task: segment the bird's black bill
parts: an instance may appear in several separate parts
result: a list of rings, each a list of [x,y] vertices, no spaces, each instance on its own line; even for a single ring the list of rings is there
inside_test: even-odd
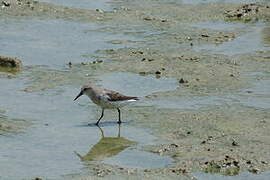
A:
[[[83,95],[83,94],[82,90],[76,97],[74,100],[74,101],[79,98],[79,97]]]

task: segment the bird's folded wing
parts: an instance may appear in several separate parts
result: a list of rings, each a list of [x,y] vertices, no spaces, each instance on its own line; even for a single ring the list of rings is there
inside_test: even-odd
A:
[[[105,89],[104,92],[105,90],[105,94],[110,98],[107,100],[112,101],[121,101],[135,99],[133,100],[138,100],[138,99],[137,97],[127,96],[124,95],[119,93],[119,92],[108,90]]]

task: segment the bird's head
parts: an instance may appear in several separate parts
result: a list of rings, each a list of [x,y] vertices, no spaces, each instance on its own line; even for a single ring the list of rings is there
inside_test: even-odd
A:
[[[89,83],[83,86],[82,87],[80,93],[75,97],[74,102],[76,100],[81,96],[85,94],[88,94],[92,92],[93,88],[93,86]]]

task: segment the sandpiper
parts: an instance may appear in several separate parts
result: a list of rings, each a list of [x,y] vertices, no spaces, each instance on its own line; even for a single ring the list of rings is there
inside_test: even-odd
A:
[[[80,93],[78,94],[74,100],[74,101],[83,95],[87,95],[92,101],[92,102],[96,104],[102,108],[102,113],[100,117],[96,123],[97,126],[102,118],[103,118],[105,108],[106,109],[117,109],[118,111],[119,117],[118,122],[120,125],[121,121],[121,115],[120,108],[126,105],[131,102],[134,102],[140,99],[137,97],[131,96],[127,96],[115,91],[104,89],[98,88],[89,83],[89,84],[83,86],[81,89]]]

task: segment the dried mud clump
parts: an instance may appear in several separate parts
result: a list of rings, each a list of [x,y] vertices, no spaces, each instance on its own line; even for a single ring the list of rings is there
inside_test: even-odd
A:
[[[248,4],[242,5],[241,6],[233,10],[229,10],[225,12],[225,16],[230,20],[242,20],[246,21],[257,20],[270,20],[270,6],[258,3],[252,3]]]
[[[22,66],[22,64],[21,60],[20,60],[16,58],[8,57],[0,56],[0,66],[1,68],[5,68],[20,69]]]

